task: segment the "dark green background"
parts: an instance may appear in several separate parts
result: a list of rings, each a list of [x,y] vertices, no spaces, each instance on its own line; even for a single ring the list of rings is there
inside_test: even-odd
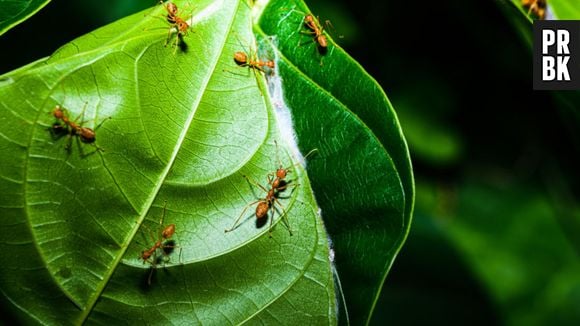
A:
[[[580,95],[576,92],[532,92],[532,52],[513,22],[531,27],[509,3],[500,1],[464,1],[460,0],[429,2],[381,1],[356,2],[311,0],[307,2],[321,20],[331,19],[335,28],[329,32],[383,87],[398,113],[411,150],[417,187],[416,209],[410,235],[387,280],[373,319],[375,324],[463,324],[508,325],[580,324],[580,270],[578,256],[580,223],[578,161],[580,143],[579,128]],[[154,5],[156,1],[63,1],[56,0],[29,20],[2,36],[0,56],[0,74],[50,54],[65,42],[126,15]]]

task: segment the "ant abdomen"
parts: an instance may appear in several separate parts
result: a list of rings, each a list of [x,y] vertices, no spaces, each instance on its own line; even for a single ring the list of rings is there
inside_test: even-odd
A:
[[[95,131],[89,128],[83,128],[85,127],[81,128],[80,133],[79,133],[81,141],[84,143],[94,143],[96,139],[96,136]]]
[[[234,57],[234,61],[239,65],[243,65],[247,64],[248,60],[247,55],[243,52],[235,52]]]

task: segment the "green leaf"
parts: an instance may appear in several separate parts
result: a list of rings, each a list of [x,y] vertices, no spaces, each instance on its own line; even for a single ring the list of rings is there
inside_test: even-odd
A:
[[[282,208],[277,208],[273,238],[269,238],[269,224],[257,228],[252,205],[234,231],[225,233],[247,204],[266,194],[243,178],[244,174],[267,185],[266,176],[278,167],[278,155],[284,167],[293,165],[285,143],[281,138],[269,98],[261,94],[255,73],[234,63],[232,54],[241,48],[238,39],[251,40],[250,10],[244,1],[207,1],[192,8],[178,1],[184,16],[193,15],[192,31],[184,37],[185,51],[165,47],[169,25],[158,16],[165,10],[161,7],[134,15],[75,40],[48,58],[1,77],[0,91],[1,107],[0,119],[6,127],[0,133],[1,170],[0,205],[3,270],[0,276],[0,287],[4,300],[19,320],[61,324],[88,321],[95,323],[125,320],[189,322],[193,320],[232,323],[277,319],[335,323],[335,296],[327,240],[306,176],[299,164],[293,167],[292,186],[279,201],[295,234],[291,237],[280,219]],[[96,144],[102,151],[73,139],[70,153],[65,150],[66,138],[54,139],[50,131],[55,120],[50,111],[58,104],[68,109],[72,118],[96,129]],[[138,256],[155,242],[149,235],[157,232],[164,203],[168,203],[163,225],[176,224],[174,252],[154,270],[149,287],[150,264],[144,264]]]
[[[378,84],[332,40],[325,54],[314,44],[312,36],[304,35],[303,20],[309,9],[300,1],[276,1],[270,3],[262,14],[256,31],[277,47],[279,72],[282,79],[285,101],[292,111],[295,128],[300,148],[305,151],[316,147],[319,151],[308,164],[308,171],[326,227],[333,242],[336,255],[336,265],[350,319],[354,325],[368,322],[387,273],[408,233],[413,206],[414,187],[408,150],[393,108]]]
[[[252,7],[245,1],[205,1],[190,6],[187,1],[176,1],[183,18],[192,18],[192,28],[181,43],[168,27],[163,6],[130,16],[71,42],[49,57],[0,77],[0,119],[5,127],[0,134],[0,230],[3,269],[0,273],[1,296],[16,318],[26,322],[62,323],[117,323],[128,320],[164,323],[283,323],[336,324],[338,316],[333,257],[348,311],[341,307],[342,321],[367,322],[386,275],[407,234],[412,210],[414,189],[408,152],[392,107],[376,82],[333,42],[323,60],[311,45],[298,46],[301,15],[288,16],[283,3]],[[275,203],[274,218],[264,223],[255,222],[253,203],[267,195],[252,180],[269,187],[267,176],[281,166],[291,167],[290,186]],[[237,51],[253,52],[252,14],[262,50],[277,57],[279,70],[266,84],[263,74],[235,64],[233,54]],[[96,130],[95,147],[79,142],[77,138],[55,137],[53,110],[57,104],[67,108],[71,119]],[[167,257],[156,251],[157,264],[144,263],[139,255],[160,240],[161,225],[174,224],[176,229]],[[286,105],[291,108],[301,150],[317,150],[308,160],[318,207],[282,111]],[[287,23],[275,40],[266,36],[269,18]],[[325,225],[335,245],[331,250]],[[242,217],[232,232],[223,233]],[[273,220],[272,239],[269,224]]]
[[[550,0],[549,3],[550,8],[552,9],[556,18],[562,20],[574,20],[580,19],[580,4],[578,1],[570,0]]]
[[[29,18],[48,4],[51,0],[0,0],[0,35],[1,35],[25,20]]]

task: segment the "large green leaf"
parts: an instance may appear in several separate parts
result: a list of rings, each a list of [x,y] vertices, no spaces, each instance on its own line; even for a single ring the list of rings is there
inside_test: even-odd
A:
[[[553,11],[554,15],[557,19],[566,20],[580,19],[580,2],[573,0],[548,0],[549,5]]]
[[[333,253],[310,187],[281,111],[286,105],[277,91],[283,89],[293,114],[301,149],[319,149],[309,160],[309,172],[336,254],[336,266],[353,323],[368,320],[387,271],[408,232],[413,200],[413,185],[408,154],[396,117],[379,85],[334,44],[320,66],[320,56],[309,46],[297,47],[303,54],[294,58],[286,52],[297,40],[301,16],[286,16],[283,7],[254,7],[255,23],[260,15],[288,22],[281,43],[266,37],[267,18],[254,28],[268,52],[279,56],[279,73],[266,83],[261,75],[234,63],[233,52],[253,49],[252,14],[247,1],[205,1],[189,6],[186,1],[176,2],[184,16],[192,16],[192,29],[179,49],[165,48],[169,26],[159,15],[165,13],[163,6],[124,19],[71,42],[49,57],[0,77],[0,119],[5,127],[0,133],[0,199],[2,267],[0,286],[3,300],[18,320],[52,323],[89,322],[102,323],[130,320],[164,323],[290,323],[336,323],[337,304],[332,262]],[[248,204],[266,196],[263,191],[243,178],[244,174],[267,186],[266,177],[280,165],[293,166],[291,186],[279,200],[271,239],[268,225],[254,222],[252,205],[234,231],[224,234]],[[102,151],[74,139],[70,153],[65,150],[66,138],[54,138],[49,132],[54,122],[51,110],[59,104],[69,109],[71,117],[91,127],[98,126],[96,144]],[[164,205],[168,205],[163,224],[176,224],[175,245],[167,262],[152,270],[139,259],[140,252],[153,245]],[[338,82],[358,88],[356,93],[340,88]],[[279,220],[285,210],[289,226]],[[176,38],[169,34],[169,45]]]
[[[393,108],[378,84],[351,58],[331,40],[326,53],[317,48],[312,37],[304,34],[303,20],[309,10],[301,1],[276,1],[269,4],[261,16],[256,32],[277,46],[279,59],[278,63],[287,105],[291,108],[300,148],[304,151],[317,147],[320,153],[308,164],[308,171],[328,231],[333,241],[336,254],[336,264],[351,322],[358,324],[367,323],[386,275],[408,232],[413,207],[414,187],[408,151]]]
[[[0,0],[0,36],[15,26],[29,18],[50,2],[50,0]]]

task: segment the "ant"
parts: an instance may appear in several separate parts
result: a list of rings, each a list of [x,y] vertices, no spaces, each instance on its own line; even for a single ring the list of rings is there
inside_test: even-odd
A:
[[[526,9],[528,9],[528,16],[531,13],[538,17],[538,19],[542,20],[545,19],[546,10],[547,4],[547,0],[522,0],[522,6]]]
[[[190,26],[185,19],[182,18],[178,13],[178,8],[175,3],[171,2],[164,3],[163,0],[160,0],[159,3],[166,9],[167,13],[166,20],[172,26],[169,30],[167,40],[166,38],[165,47],[169,42],[170,38],[174,28],[175,28],[177,32],[177,36],[174,45],[176,51],[179,46],[183,43],[183,37],[186,36]]]
[[[310,13],[306,13],[292,8],[290,12],[294,12],[295,11],[304,16],[300,23],[298,29],[299,29],[299,33],[308,35],[312,37],[314,42],[316,45],[316,50],[323,56],[327,53],[329,44],[327,37],[324,33],[325,29],[321,23],[319,17],[316,17]],[[323,24],[328,27],[333,28],[332,23],[328,20]],[[320,65],[324,64],[321,57]],[[306,30],[303,29],[305,26]],[[341,38],[343,36],[338,36]]]
[[[280,160],[278,152],[279,152],[277,141],[275,141],[276,149],[276,154],[279,165],[275,173],[268,173],[268,184],[274,189],[278,192],[282,191],[288,188],[291,185],[284,179],[288,176],[286,175],[291,172],[291,168],[298,163],[293,164],[286,168],[284,168]],[[317,151],[317,149],[313,149],[304,156],[304,160]]]
[[[249,207],[255,204],[259,204],[256,206],[255,215],[259,221],[268,216],[268,211],[272,210],[272,216],[270,220],[269,236],[272,237],[271,233],[272,231],[273,220],[274,216],[275,204],[279,205],[283,212],[282,217],[287,225],[290,235],[292,235],[291,229],[287,219],[285,210],[283,206],[278,199],[278,193],[277,189],[273,187],[269,190],[257,182],[252,180],[248,177],[244,175],[243,177],[249,182],[254,184],[263,190],[267,193],[266,197],[253,202],[246,205],[244,209],[240,215],[233,224],[231,228],[225,230],[226,233],[232,231],[237,227],[238,223],[242,217]]]
[[[326,36],[324,33],[324,28],[320,22],[319,17],[315,17],[310,13],[306,13],[299,10],[298,11],[295,7],[290,9],[290,13],[297,12],[304,16],[299,26],[300,33],[309,35],[313,37],[313,41],[317,44],[318,51],[323,55],[326,53],[328,46],[328,41]],[[327,26],[333,28],[333,27],[330,21],[326,19],[325,24]],[[307,30],[301,30],[302,26],[306,27]]]
[[[66,133],[68,141],[65,147],[67,151],[70,151],[73,136],[78,136],[77,140],[81,142],[94,145],[97,151],[105,151],[94,144],[96,140],[96,130],[107,120],[103,120],[94,130],[90,128],[81,126],[80,124],[76,122],[80,116],[71,122],[67,110],[59,105],[56,105],[52,112],[53,115],[58,121],[53,124],[51,132],[54,134],[61,134]],[[81,114],[84,118],[84,113],[87,105],[86,103]],[[78,143],[81,150],[82,152],[82,147],[80,147],[80,143]]]
[[[250,206],[257,204],[255,212],[256,219],[260,220],[267,216],[269,210],[273,211],[270,221],[269,233],[271,238],[273,217],[274,219],[275,204],[278,204],[281,208],[283,213],[282,217],[288,227],[290,235],[292,235],[292,231],[289,223],[287,219],[285,209],[278,199],[281,192],[287,189],[291,185],[285,179],[290,171],[294,164],[286,168],[284,168],[280,160],[278,152],[279,152],[277,141],[275,141],[276,147],[276,154],[279,166],[274,173],[269,173],[267,176],[269,184],[271,188],[269,190],[257,182],[249,179],[246,175],[242,176],[249,182],[257,186],[267,193],[266,197],[253,202],[247,205],[246,206],[238,218],[230,229],[226,229],[225,232],[230,232],[236,227],[241,218]],[[314,149],[305,155],[305,159],[318,149]],[[298,186],[298,184],[292,184],[293,187]]]
[[[260,59],[256,59],[255,55],[252,56],[255,58],[248,58],[248,55],[244,52],[239,51],[234,53],[234,60],[238,65],[242,67],[246,67],[246,66],[251,68],[260,70],[261,72],[265,73],[263,67],[267,67],[274,70],[275,64],[273,60],[264,61]]]
[[[151,270],[148,277],[148,285],[151,285],[151,281],[153,272],[160,260],[160,257],[157,257],[157,250],[160,249],[162,250],[162,255],[167,257],[172,251],[175,248],[174,241],[169,239],[175,234],[175,224],[171,224],[165,227],[162,226],[166,211],[166,201],[163,208],[162,216],[160,220],[161,231],[157,239],[151,234],[151,237],[154,241],[154,245],[140,253],[139,258],[143,260],[143,263],[149,263],[151,266]]]
[[[323,54],[326,52],[328,44],[326,36],[323,33],[324,28],[320,24],[319,18],[314,18],[314,16],[308,13],[304,18],[303,23],[308,29],[308,31],[300,31],[304,34],[313,35],[314,41],[319,47],[321,53]],[[330,21],[326,19],[326,25],[330,25]]]
[[[265,66],[272,71],[275,67],[275,62],[272,60],[262,60],[257,58],[256,52],[251,50],[247,54],[243,51],[239,51],[235,52],[233,57],[234,61],[238,66],[243,67],[248,67],[254,70],[254,74],[261,94],[263,95],[262,87],[259,82],[259,79],[257,71],[259,71],[266,74]]]

